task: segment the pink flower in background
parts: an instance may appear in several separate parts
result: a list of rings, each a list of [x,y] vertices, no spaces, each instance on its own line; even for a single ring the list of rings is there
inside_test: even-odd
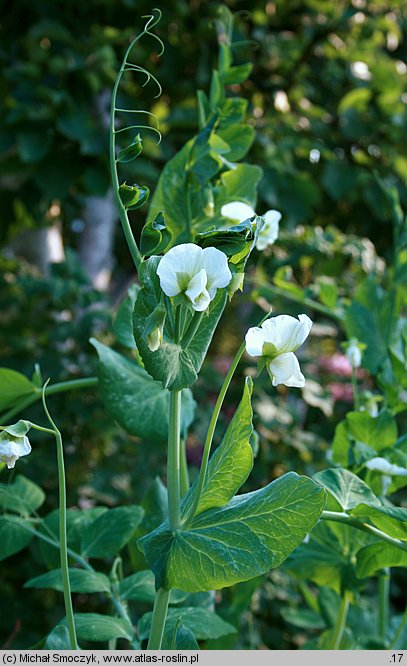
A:
[[[335,401],[342,401],[350,403],[354,402],[353,401],[353,390],[351,384],[334,382],[327,385],[327,389],[331,394]]]
[[[352,373],[352,366],[349,360],[346,355],[340,353],[336,353],[331,356],[322,356],[320,359],[320,367],[329,372],[338,376],[346,377],[350,377]]]

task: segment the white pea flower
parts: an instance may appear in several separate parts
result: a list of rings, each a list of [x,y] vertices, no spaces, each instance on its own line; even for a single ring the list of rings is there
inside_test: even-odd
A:
[[[256,357],[262,357],[261,363],[267,367],[273,386],[281,384],[291,387],[303,388],[305,384],[305,378],[301,372],[298,360],[294,353],[304,342],[308,336],[312,325],[311,319],[306,314],[301,314],[297,319],[288,315],[281,315],[268,319],[259,327],[250,328],[246,335],[246,349],[249,355]]]
[[[210,302],[214,299],[217,289],[227,287],[233,276],[229,269],[226,255],[218,249],[211,247],[203,249],[196,245],[189,243],[173,247],[160,261],[157,271],[162,289],[167,296],[173,297],[183,293],[191,304],[194,310],[200,312],[206,310]]]
[[[361,366],[362,356],[362,352],[357,340],[353,337],[348,343],[346,351],[346,355],[349,361],[353,368],[357,368]]]
[[[0,433],[0,462],[6,462],[8,469],[14,468],[16,462],[19,458],[29,454],[31,451],[31,447],[27,435],[19,436],[14,436],[5,430]]]
[[[383,457],[374,457],[365,463],[366,468],[372,471],[377,471],[383,474],[391,476],[407,476],[407,469],[391,463]]]
[[[256,248],[261,251],[265,249],[269,245],[273,244],[277,240],[279,232],[279,223],[282,216],[280,212],[276,210],[270,209],[262,216],[264,224],[260,232],[256,244]],[[220,212],[222,216],[231,219],[240,223],[247,219],[257,215],[253,208],[245,203],[237,201],[223,205]]]

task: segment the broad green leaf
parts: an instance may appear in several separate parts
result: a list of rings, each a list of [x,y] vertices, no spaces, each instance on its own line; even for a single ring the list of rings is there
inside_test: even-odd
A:
[[[31,427],[31,422],[24,420],[20,420],[16,423],[11,425],[5,426],[0,426],[0,432],[5,432],[13,436],[18,438],[22,437],[27,434]]]
[[[74,618],[77,636],[79,640],[86,640],[94,642],[101,642],[108,641],[115,638],[123,638],[131,641],[134,637],[134,630],[128,622],[122,619],[105,615],[94,613],[75,613]],[[65,619],[62,626],[67,624]]]
[[[337,523],[329,523],[322,521],[313,529],[309,541],[300,545],[287,559],[283,567],[295,577],[304,580],[309,580],[320,586],[324,586],[338,593],[344,588],[354,590],[361,585],[356,577],[354,563],[356,553],[372,540],[370,536],[349,526]]]
[[[82,535],[86,532],[90,524],[99,516],[108,510],[106,507],[94,507],[94,508],[80,511],[72,509],[67,509],[67,534],[69,547],[78,552],[80,551]],[[54,547],[41,539],[39,541],[39,547],[44,564],[51,569],[57,569],[60,564],[60,560],[58,544],[59,540],[59,510],[58,509],[47,514],[39,528],[42,533],[48,538],[53,538],[56,544]]]
[[[45,642],[44,649],[47,650],[70,650],[71,646],[67,627],[65,626],[58,625],[51,631],[47,638]]]
[[[390,310],[391,306],[389,298],[386,293],[377,283],[374,278],[366,278],[359,286],[350,305],[346,311],[345,326],[349,338],[354,337],[368,345],[363,354],[362,363],[371,373],[375,374],[383,364],[387,356],[388,336],[388,326],[391,316]]]
[[[169,609],[165,626],[165,632],[172,632],[179,621],[188,629],[193,633],[197,640],[205,640],[219,638],[237,631],[230,623],[226,622],[215,613],[202,608],[190,607],[175,608]],[[148,638],[151,626],[152,613],[150,612],[142,617],[138,624],[138,633],[141,640]]]
[[[182,624],[180,624],[175,626],[173,630],[167,631],[164,635],[161,650],[199,650],[199,646],[192,631]]]
[[[397,439],[397,425],[393,416],[387,411],[384,410],[376,417],[371,416],[367,411],[363,412],[351,412],[347,414],[346,420],[351,434],[355,440],[362,442],[377,451],[393,445]]]
[[[252,418],[253,414],[251,405],[252,383],[251,379],[247,377],[242,399],[231,421],[221,444],[212,456],[209,463],[202,496],[197,511],[197,515],[211,508],[224,506],[234,496],[246,480],[253,466],[253,453],[250,444],[250,439],[253,431]],[[194,499],[196,492],[197,480],[185,498],[182,514],[186,515]]]
[[[81,551],[82,555],[88,557],[105,558],[114,557],[126,544],[131,538],[135,530],[141,522],[143,515],[143,509],[139,506],[124,506],[107,510],[92,522],[82,536],[81,545]]]
[[[364,578],[372,576],[380,570],[385,568],[398,566],[407,567],[407,552],[389,544],[385,544],[381,541],[370,545],[360,550],[357,556],[356,575],[360,578]]]
[[[192,592],[219,589],[260,575],[281,564],[284,560],[302,541],[318,520],[325,504],[325,491],[312,480],[293,473],[288,473],[260,490],[236,497],[226,506],[207,510],[196,517],[187,529],[171,532],[165,524],[139,541],[150,566],[156,577],[156,584],[167,589],[176,588]]]
[[[108,577],[102,573],[74,568],[69,568],[69,575],[71,591],[76,593],[85,593],[110,592],[110,583]],[[61,569],[57,569],[31,579],[25,583],[24,588],[47,588],[59,591],[63,591],[62,574]]]
[[[36,387],[22,374],[14,370],[7,368],[0,368],[0,410],[4,410],[11,407],[27,396],[36,392]]]
[[[256,133],[254,128],[250,126],[242,124],[237,124],[235,125],[230,125],[224,129],[219,128],[218,134],[229,147],[229,151],[225,154],[228,160],[234,162],[244,158],[254,141]]]
[[[314,475],[314,479],[330,492],[339,503],[343,510],[347,511],[354,508],[362,503],[369,504],[381,504],[380,499],[376,497],[369,487],[357,476],[346,469],[330,468]]]
[[[169,391],[163,390],[158,382],[154,381],[142,367],[94,339],[90,340],[99,354],[99,392],[108,412],[123,428],[132,434],[141,437],[158,441],[166,441],[168,436],[169,402]],[[185,436],[189,426],[193,420],[195,408],[195,403],[191,391],[188,389],[182,392],[181,432]]]
[[[243,201],[252,206],[255,205],[257,197],[257,186],[262,176],[262,171],[259,166],[244,164],[237,164],[235,168],[227,171],[223,173],[215,189],[215,211],[219,211],[223,204],[238,200]]]
[[[21,515],[26,516],[34,512],[42,505],[45,500],[45,494],[41,488],[29,479],[19,474],[13,483],[7,484],[0,484],[0,505],[4,511],[12,511]]]
[[[33,537],[32,533],[27,528],[29,527],[29,523],[19,518],[15,518],[11,519],[6,517],[0,516],[0,561],[24,549],[29,544]]]
[[[153,603],[155,598],[155,582],[153,573],[147,569],[146,571],[140,571],[125,578],[119,583],[119,593],[122,600],[136,600],[142,602]],[[182,591],[172,589],[170,596],[170,604],[177,604],[182,602],[186,599],[188,595]]]
[[[127,296],[122,301],[118,309],[114,320],[113,327],[114,332],[120,344],[129,349],[135,349],[136,345],[134,340],[132,319],[134,306],[139,289],[139,285],[134,284],[128,289]]]
[[[156,351],[151,351],[143,336],[147,320],[160,301],[162,294],[157,273],[160,257],[152,257],[141,265],[139,274],[142,287],[137,297],[134,312],[134,334],[137,346],[147,372],[155,379],[161,382],[164,387],[173,390],[177,390],[188,387],[195,383],[213,335],[226,303],[227,295],[226,290],[219,290],[202,319],[198,329],[187,348],[172,342],[168,334],[168,316],[164,333],[164,341]],[[192,316],[188,311],[187,325]]]
[[[403,540],[407,540],[407,509],[385,504],[370,506],[365,504],[361,504],[351,511],[352,516],[368,518],[378,528],[390,536]]]

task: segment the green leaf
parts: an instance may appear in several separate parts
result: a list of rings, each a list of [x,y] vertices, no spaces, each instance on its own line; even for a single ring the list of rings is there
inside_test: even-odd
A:
[[[73,568],[69,568],[69,575],[71,591],[76,593],[85,593],[110,592],[110,583],[108,577],[101,573]],[[56,590],[62,592],[63,588],[61,569],[57,569],[31,579],[24,584],[24,588],[47,588]]]
[[[120,344],[129,349],[136,349],[136,346],[133,333],[133,327],[132,320],[134,307],[139,289],[139,285],[134,284],[128,289],[127,296],[122,301],[118,309],[114,320],[113,327],[114,332]]]
[[[22,374],[14,370],[6,368],[0,368],[0,410],[8,409],[27,396],[36,392],[35,386]]]
[[[117,161],[121,163],[127,163],[132,161],[138,157],[141,153],[143,149],[142,144],[142,139],[140,134],[137,134],[129,145],[124,148],[119,150],[117,158]]]
[[[360,578],[370,577],[382,569],[396,566],[407,567],[407,552],[389,544],[383,544],[383,542],[379,542],[370,545],[360,550],[357,556],[356,575]]]
[[[142,229],[140,240],[140,250],[143,256],[150,256],[154,254],[163,254],[170,243],[171,235],[166,226],[163,214],[161,212],[157,214],[155,219],[147,222]]]
[[[229,124],[227,127],[218,129],[218,134],[226,144],[230,147],[226,155],[228,161],[234,162],[240,160],[246,155],[253,143],[256,133],[254,128],[244,124]]]
[[[140,571],[123,579],[119,584],[119,593],[122,600],[135,600],[148,603],[153,603],[155,599],[155,582],[153,573],[148,570]],[[170,604],[175,604],[180,603],[187,598],[187,594],[181,591],[172,589],[170,597]]]
[[[255,205],[257,197],[257,186],[262,176],[262,171],[259,166],[244,164],[237,164],[235,168],[227,171],[222,174],[220,180],[215,189],[215,210],[219,211],[222,205],[236,200],[243,201],[252,206]]]
[[[168,390],[163,390],[159,383],[153,380],[143,368],[135,363],[92,338],[91,342],[97,350],[99,357],[99,389],[102,401],[110,415],[126,430],[133,435],[157,441],[166,441],[168,436],[169,394]],[[188,388],[182,392],[182,403],[181,431],[184,437],[193,419],[196,405],[191,392]]]
[[[173,630],[167,631],[164,635],[161,650],[199,650],[199,646],[192,631],[182,624],[180,624],[175,626]]]
[[[230,67],[223,73],[221,73],[221,78],[224,85],[232,85],[239,84],[243,82],[249,77],[251,73],[253,68],[253,64],[249,62],[238,66],[234,66]]]
[[[187,529],[171,532],[165,524],[138,541],[156,578],[156,584],[167,589],[174,587],[191,592],[222,588],[258,576],[281,564],[284,560],[302,541],[318,520],[325,504],[325,491],[312,480],[293,473],[288,473],[262,489],[248,494],[235,497],[230,503],[221,508],[210,509],[196,517]]]
[[[131,641],[134,637],[134,631],[130,624],[125,620],[110,616],[93,613],[75,613],[74,618],[77,636],[79,640],[86,640],[94,642],[101,642],[108,641],[115,638],[123,638]],[[66,620],[63,620],[63,626],[66,626]]]
[[[47,650],[70,650],[71,646],[67,627],[65,626],[58,625],[51,631],[47,638],[45,642],[44,649]]]
[[[9,518],[0,516],[0,561],[24,549],[29,544],[33,537],[32,533],[24,526],[30,527],[28,522],[18,518],[9,519]]]
[[[152,257],[141,265],[139,274],[142,287],[137,297],[134,312],[134,334],[137,346],[146,369],[153,378],[161,382],[164,387],[173,390],[178,390],[192,385],[196,381],[213,335],[226,303],[227,294],[225,290],[219,290],[202,319],[198,329],[187,348],[172,342],[168,334],[168,316],[164,333],[164,341],[156,351],[152,352],[143,337],[147,319],[160,302],[162,294],[157,273],[160,257]],[[188,311],[188,323],[192,316]]]
[[[313,530],[309,541],[300,545],[287,559],[283,567],[295,577],[304,580],[310,580],[319,586],[324,586],[338,593],[344,588],[354,590],[361,585],[356,577],[354,564],[355,554],[371,540],[371,536],[356,530],[352,527],[337,523],[320,522]]]
[[[138,506],[125,506],[107,510],[92,522],[82,536],[81,545],[81,555],[88,557],[105,558],[114,557],[126,544],[131,538],[135,530],[140,523],[143,516],[143,509]]]
[[[251,399],[252,389],[252,380],[247,377],[242,399],[231,421],[221,444],[212,456],[209,463],[202,495],[197,511],[197,515],[211,508],[224,506],[234,496],[246,480],[253,466],[253,453],[250,444],[250,439],[253,431]],[[183,507],[183,515],[186,515],[193,502],[196,492],[197,480],[186,496]]]
[[[348,424],[350,433],[356,441],[363,442],[378,452],[387,447],[394,445],[397,439],[397,425],[395,420],[389,411],[383,410],[377,417],[373,417],[367,412],[351,412],[347,414],[346,420]]]
[[[175,609],[169,609],[165,626],[165,632],[173,632],[176,626],[179,621],[200,640],[215,639],[236,632],[235,628],[216,614],[203,608],[191,607],[183,607]],[[150,612],[142,617],[138,624],[138,632],[140,640],[148,638],[151,626],[152,613]]]
[[[13,483],[9,484],[0,484],[0,506],[5,510],[14,512],[25,516],[30,514],[37,510],[42,505],[45,500],[45,494],[39,486],[22,475],[18,475]]]
[[[402,508],[386,504],[371,506],[365,504],[361,504],[351,511],[352,516],[368,518],[378,528],[390,536],[403,540],[407,540],[407,509]]]
[[[119,195],[124,207],[129,210],[135,210],[142,206],[146,202],[149,197],[150,192],[149,188],[135,184],[129,185],[125,182],[119,186]]]
[[[388,334],[388,324],[391,319],[390,300],[384,291],[377,283],[374,278],[367,278],[359,286],[350,305],[346,311],[345,325],[349,340],[353,336],[368,345],[363,354],[362,363],[371,373],[376,374],[387,358]]]
[[[369,487],[357,476],[346,469],[330,468],[314,475],[314,479],[330,492],[339,503],[344,511],[352,509],[362,503],[369,504],[381,504],[380,499],[376,497]]]

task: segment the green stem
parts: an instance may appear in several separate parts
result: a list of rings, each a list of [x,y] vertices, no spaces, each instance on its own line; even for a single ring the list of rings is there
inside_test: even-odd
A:
[[[193,503],[183,523],[183,527],[187,527],[192,521],[200,502],[205,482],[211,447],[216,426],[220,411],[227,391],[237,366],[245,350],[246,343],[244,341],[239,348],[226,376],[217,399],[209,425],[205,441],[201,465],[198,480],[197,487]]]
[[[345,590],[344,594],[342,598],[340,607],[334,632],[331,650],[338,650],[342,639],[346,624],[350,601],[350,592]]]
[[[66,483],[64,461],[62,438],[60,432],[56,429],[55,435],[57,446],[58,479],[59,485],[59,507],[60,511],[59,522],[59,531],[60,551],[61,569],[67,626],[71,647],[74,650],[78,649],[70,587],[68,559],[67,544],[67,530],[66,507]]]
[[[170,592],[160,587],[156,594],[153,612],[151,628],[147,649],[150,650],[160,650],[164,631],[169,601]]]
[[[184,497],[189,489],[190,486],[188,466],[186,452],[186,442],[184,437],[181,440],[180,466],[180,483],[181,497]]]
[[[93,387],[98,385],[98,379],[95,377],[90,377],[60,382],[46,387],[45,392],[47,397],[59,393],[71,390],[81,389]],[[10,421],[15,415],[23,411],[36,402],[41,399],[42,393],[42,389],[36,389],[36,391],[26,399],[5,413],[1,415],[1,422],[5,423]]]
[[[185,350],[193,338],[199,327],[201,323],[202,319],[204,315],[204,312],[195,312],[189,325],[182,339],[182,345]]]
[[[181,406],[181,391],[170,391],[169,419],[168,449],[167,472],[168,500],[169,525],[171,530],[176,530],[180,525],[181,520],[180,505],[181,492],[180,489],[180,428]]]
[[[407,622],[407,607],[406,607],[398,627],[395,633],[389,649],[393,649],[397,647],[397,643],[401,635]]]
[[[382,642],[385,643],[388,628],[389,612],[390,577],[390,570],[387,568],[379,573],[379,612],[378,616],[379,634]]]
[[[373,526],[366,523],[361,522],[355,518],[345,513],[327,511],[323,511],[321,517],[322,520],[337,522],[351,526],[355,528],[373,535],[377,538],[398,548],[404,551],[407,551],[407,543],[399,540],[390,536]]]

